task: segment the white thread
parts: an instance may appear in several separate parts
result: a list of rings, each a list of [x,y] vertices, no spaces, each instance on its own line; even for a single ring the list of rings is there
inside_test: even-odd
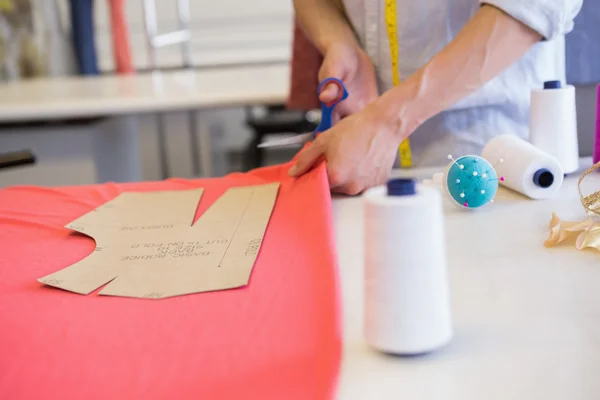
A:
[[[533,199],[545,199],[554,196],[562,184],[564,175],[563,171],[557,160],[537,148],[530,143],[513,134],[504,134],[491,139],[483,149],[482,157],[488,159],[497,159],[502,156],[501,161],[495,169],[498,178],[504,177],[504,180],[500,179],[500,184]],[[534,173],[547,168],[553,178],[552,184],[548,188],[541,187],[534,182]]]
[[[566,175],[575,172],[579,167],[579,153],[575,86],[567,85],[561,88],[553,89],[535,89],[531,91],[530,122],[529,140],[533,145],[557,160]]]
[[[417,185],[417,194],[410,196],[388,196],[385,187],[379,187],[368,190],[364,197],[365,205],[365,269],[364,273],[365,291],[364,327],[367,343],[380,351],[403,355],[417,354],[432,351],[448,343],[452,337],[452,332],[446,260],[443,207],[441,193],[436,188]]]

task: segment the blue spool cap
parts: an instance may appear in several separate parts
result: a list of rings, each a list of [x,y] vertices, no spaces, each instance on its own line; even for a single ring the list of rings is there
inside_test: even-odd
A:
[[[547,169],[543,168],[538,170],[534,173],[533,180],[534,184],[539,187],[543,188],[547,188],[551,186],[553,184],[554,180],[554,175]]]
[[[544,89],[560,89],[562,86],[561,81],[557,80],[551,80],[553,81],[548,81],[544,82]]]
[[[416,192],[416,187],[414,179],[390,179],[387,184],[387,194],[390,196],[397,196],[414,195]]]

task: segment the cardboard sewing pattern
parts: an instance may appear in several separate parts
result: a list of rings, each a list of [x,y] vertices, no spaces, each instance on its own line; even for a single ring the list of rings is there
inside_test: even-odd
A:
[[[230,188],[192,225],[196,211],[204,189],[156,192],[125,192],[65,226],[92,238],[96,241],[96,249],[86,258],[68,267],[39,279],[40,283],[80,294],[89,294],[106,284],[98,294],[105,295],[157,299],[202,292],[229,289],[245,286],[248,282],[275,204],[279,188],[279,183]]]

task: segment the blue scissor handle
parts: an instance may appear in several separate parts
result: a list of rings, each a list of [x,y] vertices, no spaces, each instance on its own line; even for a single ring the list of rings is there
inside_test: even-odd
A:
[[[328,103],[321,102],[321,108],[322,114],[320,123],[313,133],[313,138],[316,138],[316,135],[329,129],[332,127],[332,114],[335,107],[338,103],[344,100],[348,97],[348,92],[342,81],[336,78],[327,78],[320,82],[318,89],[318,94],[320,94],[322,89],[324,85],[331,83],[335,84],[338,88],[339,93],[337,98],[332,101]]]

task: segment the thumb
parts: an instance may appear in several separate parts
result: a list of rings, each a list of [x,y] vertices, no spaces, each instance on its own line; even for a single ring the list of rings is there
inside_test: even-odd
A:
[[[326,55],[318,74],[319,81],[329,78],[335,78],[343,80],[345,68],[344,67],[343,58],[334,52],[331,52]],[[337,85],[333,83],[323,85],[319,94],[319,99],[321,102],[328,103],[336,99],[339,95],[339,89]]]
[[[288,172],[289,175],[293,177],[298,177],[305,173],[315,165],[319,160],[324,153],[323,148],[319,143],[313,142],[306,148],[300,152],[297,158],[295,163]]]
[[[339,89],[337,85],[330,83],[325,85],[319,95],[319,99],[321,102],[328,103],[334,101],[339,95]]]

